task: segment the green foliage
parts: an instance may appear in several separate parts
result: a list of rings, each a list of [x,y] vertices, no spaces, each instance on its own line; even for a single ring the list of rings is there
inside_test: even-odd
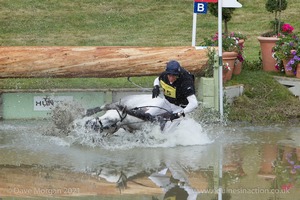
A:
[[[209,48],[211,47],[207,48],[207,53],[208,61],[205,67],[204,72],[204,76],[207,77],[213,77],[214,72],[214,68],[216,64],[216,58],[215,60],[217,53],[215,48]]]
[[[253,61],[245,60],[243,63],[243,70],[252,71],[257,71],[262,70],[262,60],[257,60]]]
[[[280,28],[283,24],[283,22],[281,20],[281,12],[284,10],[286,10],[288,2],[286,1],[288,0],[267,0],[265,7],[268,12],[275,13],[274,18],[274,20],[270,22],[272,27],[273,31],[265,34],[264,36],[266,36],[271,35],[269,36],[278,35],[280,32]]]
[[[242,32],[232,32],[230,33],[231,37],[234,37],[238,39],[236,40],[242,40],[246,41],[247,40],[247,36],[246,35],[241,33]]]
[[[222,8],[222,20],[224,21],[225,27],[224,33],[227,34],[228,34],[228,23],[232,18],[233,13],[235,9],[236,8]],[[208,9],[211,14],[216,17],[218,17],[218,3],[211,3],[208,5]]]
[[[117,88],[134,88],[136,87],[125,78],[66,78],[32,78],[28,79],[24,78],[15,78],[13,79],[0,79],[0,88],[3,89],[70,89],[74,88],[83,89],[93,88],[94,89]],[[152,84],[155,77],[150,76],[148,77],[132,77],[131,80],[135,83],[139,85],[144,88],[152,88]]]
[[[286,10],[288,2],[287,4],[287,0],[267,0],[265,7],[267,11],[272,13],[275,12],[280,12],[284,10]]]
[[[238,39],[227,34],[223,34],[222,37],[222,45],[223,51],[232,52],[230,51],[240,52],[241,50],[240,46],[238,44]],[[211,46],[218,47],[218,33],[215,34],[215,35],[210,38],[204,38],[204,42],[201,43],[202,46]]]

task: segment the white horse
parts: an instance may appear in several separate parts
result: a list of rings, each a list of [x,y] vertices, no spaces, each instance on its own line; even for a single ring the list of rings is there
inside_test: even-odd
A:
[[[106,111],[103,115],[92,118],[87,118],[86,122],[85,124],[86,128],[94,130],[103,133],[111,134],[117,131],[122,128],[130,132],[133,132],[137,130],[141,130],[145,125],[145,123],[156,123],[160,125],[162,132],[168,132],[179,124],[180,119],[170,121],[170,117],[173,112],[178,112],[183,111],[181,107],[171,104],[166,100],[160,97],[154,98],[154,99],[149,95],[131,95],[123,98],[118,102],[113,103],[104,105],[100,107],[88,110],[88,115],[90,115],[102,111]]]

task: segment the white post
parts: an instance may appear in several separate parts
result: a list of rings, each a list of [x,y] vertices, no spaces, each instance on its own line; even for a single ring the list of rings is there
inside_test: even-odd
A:
[[[219,106],[220,114],[220,120],[223,121],[224,110],[223,99],[223,71],[222,52],[222,9],[223,7],[230,8],[239,8],[243,6],[238,2],[235,0],[218,0],[218,42],[219,60],[219,102],[220,108]]]
[[[193,20],[192,35],[192,46],[195,47],[196,45],[196,33],[197,19],[197,13],[193,13]]]
[[[219,169],[219,181],[218,186],[219,184],[218,195],[218,200],[222,200],[223,189],[222,189],[223,173],[223,147],[222,143],[220,143],[219,148],[219,167],[218,165]]]
[[[218,0],[218,42],[219,62],[219,95],[220,115],[220,120],[223,121],[223,94],[223,71],[222,52],[222,8],[225,7],[239,8],[243,6],[240,3],[235,0]],[[223,167],[222,163],[223,157],[223,153],[222,144],[220,144],[219,171],[219,183],[218,200],[222,200],[222,196],[223,190],[222,192]]]
[[[219,0],[218,3],[218,46],[219,64],[219,106],[220,116],[220,120],[223,121],[223,84],[223,69],[222,52],[222,4],[223,6],[222,0]]]
[[[223,70],[222,51],[222,7],[223,3],[222,0],[218,0],[218,45],[219,65],[219,102],[220,120],[223,121]],[[222,149],[220,144],[220,151],[219,156],[220,154],[219,161],[219,183],[218,200],[222,200],[222,169],[223,171],[222,164]]]

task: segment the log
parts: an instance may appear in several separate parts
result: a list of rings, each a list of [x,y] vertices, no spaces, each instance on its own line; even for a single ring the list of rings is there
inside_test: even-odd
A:
[[[45,77],[64,77],[68,78],[79,77],[95,77],[102,78],[127,77],[157,75],[165,69],[166,63],[170,60],[176,60],[186,69],[195,74],[201,74],[208,59],[206,50],[197,50],[193,47],[138,47],[106,46],[96,47],[90,46],[71,46],[37,47],[31,46],[9,47],[0,47],[0,78],[29,78],[36,77],[40,78]]]

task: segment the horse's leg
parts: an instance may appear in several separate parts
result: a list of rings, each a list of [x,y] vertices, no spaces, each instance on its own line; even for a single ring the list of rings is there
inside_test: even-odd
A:
[[[143,110],[138,108],[136,109],[132,109],[125,111],[130,115],[136,117],[142,120],[147,121],[153,122],[157,121],[156,117],[150,114],[151,113],[147,113]]]

